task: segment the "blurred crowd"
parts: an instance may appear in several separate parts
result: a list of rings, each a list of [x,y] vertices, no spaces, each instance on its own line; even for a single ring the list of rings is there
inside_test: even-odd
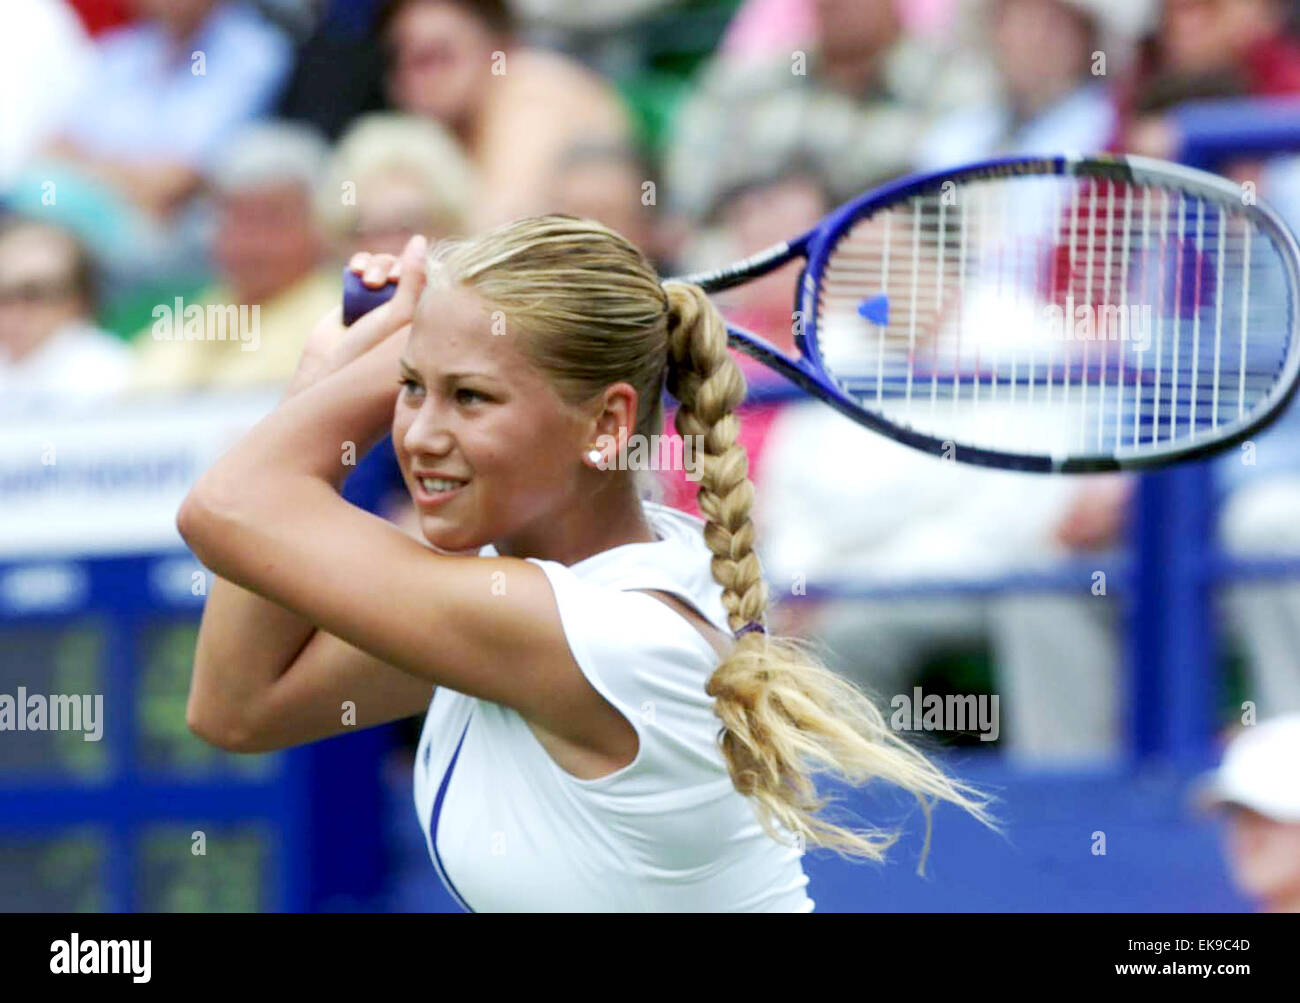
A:
[[[1300,95],[1296,4],[1283,0],[163,0],[6,0],[0,19],[0,81],[12,111],[0,123],[0,416],[23,422],[157,394],[274,385],[289,378],[306,334],[340,296],[339,267],[356,250],[397,252],[410,234],[467,235],[521,215],[554,211],[601,219],[644,249],[665,275],[724,264],[803,231],[841,201],[895,176],[1001,154],[1115,150],[1177,159],[1181,141],[1171,109],[1189,100]],[[944,464],[864,431],[818,403],[747,404],[741,422],[756,490],[759,547],[776,598],[847,575],[879,582],[986,577],[1123,548],[1133,490],[1127,478],[1051,479]],[[1077,593],[780,604],[784,624],[820,638],[835,666],[881,695],[902,692],[944,651],[991,650],[1009,753],[1031,762],[1104,761],[1122,750],[1121,607],[1084,586]],[[1236,554],[1300,555],[1300,431],[1294,410],[1256,443],[1249,467],[1233,454],[1217,464],[1223,543]],[[1300,584],[1259,583],[1226,590],[1227,622],[1247,665],[1245,692],[1265,716],[1300,710]],[[795,265],[716,298],[728,318],[791,352]],[[1300,224],[1300,170],[1289,156],[1222,165],[1233,178],[1255,180],[1294,225]],[[191,316],[207,325],[211,306],[230,323],[223,338],[187,338]],[[666,477],[663,499],[694,511],[689,480]],[[738,356],[754,387],[777,378]]]

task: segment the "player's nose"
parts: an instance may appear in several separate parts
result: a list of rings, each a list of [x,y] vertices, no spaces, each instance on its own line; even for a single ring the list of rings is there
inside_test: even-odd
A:
[[[406,429],[403,438],[403,447],[410,456],[417,458],[421,456],[444,456],[451,452],[455,444],[455,438],[447,424],[445,416],[432,400],[426,400]]]

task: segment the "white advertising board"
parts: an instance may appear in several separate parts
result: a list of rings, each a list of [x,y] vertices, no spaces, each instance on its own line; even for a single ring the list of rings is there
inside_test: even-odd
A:
[[[23,419],[0,424],[0,561],[64,555],[102,555],[184,547],[175,527],[176,512],[190,486],[213,461],[276,405],[280,391],[187,395],[182,398],[158,397],[111,405],[96,413]]]

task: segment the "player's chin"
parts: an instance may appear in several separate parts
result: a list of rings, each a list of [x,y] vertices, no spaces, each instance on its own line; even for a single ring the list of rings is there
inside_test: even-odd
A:
[[[421,516],[421,529],[424,537],[431,547],[440,553],[456,555],[476,555],[485,543],[479,541],[477,534],[467,531],[465,527],[451,524],[442,516],[424,512]]]

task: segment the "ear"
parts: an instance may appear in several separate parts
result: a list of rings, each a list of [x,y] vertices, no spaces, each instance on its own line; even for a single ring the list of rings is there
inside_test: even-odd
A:
[[[627,382],[617,382],[607,388],[602,395],[592,427],[591,441],[599,447],[614,441],[620,454],[627,448],[628,439],[635,433],[638,404],[637,391]]]

